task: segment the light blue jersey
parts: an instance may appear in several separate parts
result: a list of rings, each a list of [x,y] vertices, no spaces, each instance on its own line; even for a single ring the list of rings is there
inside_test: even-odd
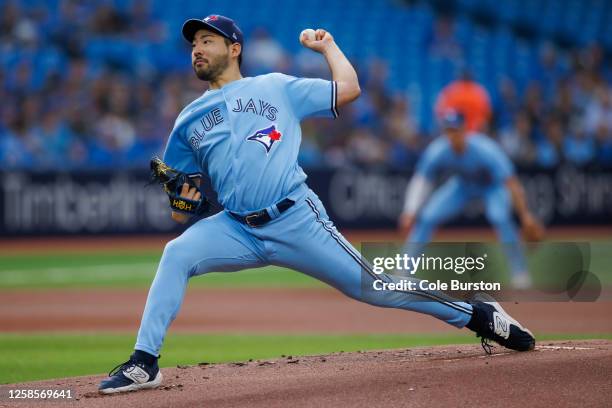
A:
[[[336,83],[327,80],[298,78],[278,73],[245,78],[230,83],[217,90],[209,90],[186,107],[178,117],[167,144],[163,159],[167,164],[189,174],[208,174],[217,193],[219,202],[228,210],[239,213],[249,212],[265,208],[286,197],[290,198],[307,177],[297,162],[301,138],[300,120],[309,117],[336,117]]]
[[[184,109],[177,120],[167,145],[164,160],[171,166],[192,175],[208,174],[225,210],[196,222],[177,238],[167,244],[148,296],[135,348],[157,356],[168,328],[178,312],[190,278],[212,272],[230,272],[273,265],[291,268],[331,285],[352,298],[378,306],[399,308],[429,314],[457,327],[465,327],[472,315],[472,306],[435,291],[382,291],[374,296],[363,290],[379,278],[355,248],[338,232],[317,195],[305,185],[306,176],[296,161],[301,140],[300,120],[314,116],[336,117],[336,83],[319,79],[300,79],[281,74],[270,74],[231,82],[218,90],[210,90]],[[243,214],[254,211],[266,213],[271,220],[260,226],[255,226],[239,221],[234,213]],[[279,201],[292,203],[282,213],[278,205]]]
[[[451,175],[431,196],[424,204],[418,213],[416,222],[404,247],[406,253],[419,253],[424,245],[430,242],[434,230],[440,225],[460,213],[468,204],[477,199],[483,201],[486,217],[496,230],[510,263],[513,279],[517,281],[525,281],[527,268],[524,253],[512,215],[512,201],[505,181],[516,174],[513,164],[495,141],[483,134],[468,134],[466,141],[466,148],[461,154],[455,153],[446,137],[439,137],[428,146],[416,167],[415,172],[433,183],[440,174]]]
[[[487,136],[480,134],[467,135],[465,152],[458,154],[454,152],[447,138],[441,137],[432,142],[424,153],[416,168],[416,172],[433,181],[438,174],[445,172],[451,173],[462,182],[474,187],[480,187],[484,188],[503,183],[514,174],[514,166],[498,145]]]

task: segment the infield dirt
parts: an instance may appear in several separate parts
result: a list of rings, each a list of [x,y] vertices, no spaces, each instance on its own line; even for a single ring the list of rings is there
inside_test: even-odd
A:
[[[161,388],[125,394],[102,396],[96,392],[96,386],[103,376],[81,377],[15,385],[10,388],[72,388],[77,399],[69,402],[43,402],[44,407],[196,407],[400,407],[455,407],[459,406],[520,407],[606,407],[612,398],[612,341],[567,341],[541,343],[534,351],[525,353],[509,352],[497,346],[493,355],[485,355],[479,345],[436,347],[354,353],[336,353],[332,355],[288,358],[232,364],[203,365],[161,369],[165,379]],[[4,397],[0,406],[42,406],[25,402],[9,404]],[[5,395],[7,386],[2,386],[0,391]]]

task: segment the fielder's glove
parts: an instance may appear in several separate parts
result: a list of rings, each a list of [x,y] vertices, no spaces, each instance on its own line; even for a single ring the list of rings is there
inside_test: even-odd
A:
[[[523,220],[522,225],[522,233],[525,240],[529,242],[536,242],[540,241],[544,238],[545,234],[545,230],[541,223],[537,219],[532,216],[528,216]]]
[[[186,174],[170,167],[166,164],[158,157],[153,157],[150,162],[151,174],[151,181],[162,185],[169,198],[171,210],[192,215],[200,215],[207,211],[209,207],[209,202],[194,181]],[[181,196],[182,187],[186,182],[190,188],[195,188],[200,194],[200,199],[196,200],[188,199]]]

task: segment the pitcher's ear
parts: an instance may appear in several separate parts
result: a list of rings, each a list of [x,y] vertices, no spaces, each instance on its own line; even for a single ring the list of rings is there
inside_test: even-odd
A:
[[[242,52],[242,46],[238,43],[233,43],[231,47],[232,56],[238,57]]]

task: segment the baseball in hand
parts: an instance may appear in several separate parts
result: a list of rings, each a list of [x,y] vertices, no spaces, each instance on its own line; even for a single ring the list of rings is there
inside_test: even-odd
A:
[[[316,38],[316,34],[314,29],[308,28],[309,29],[304,29],[300,34],[300,35],[299,39],[301,43],[303,39],[305,39],[310,41],[314,41]]]

